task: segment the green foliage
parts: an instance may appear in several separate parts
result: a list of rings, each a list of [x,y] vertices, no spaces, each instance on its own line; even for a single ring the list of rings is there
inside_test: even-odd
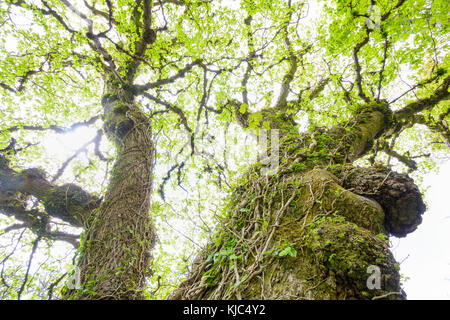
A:
[[[283,249],[277,253],[279,255],[277,256],[283,257],[288,255],[295,258],[297,255],[297,251],[293,248],[291,243],[287,242],[281,247],[284,247],[284,249]]]

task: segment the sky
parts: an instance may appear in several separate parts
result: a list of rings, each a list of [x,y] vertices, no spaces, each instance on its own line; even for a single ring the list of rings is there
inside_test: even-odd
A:
[[[391,239],[392,245],[392,250],[396,259],[400,263],[400,273],[410,278],[404,284],[404,289],[407,294],[408,299],[450,299],[450,206],[449,202],[450,178],[450,161],[448,161],[441,166],[439,173],[431,173],[424,176],[423,187],[430,186],[425,195],[425,200],[427,204],[427,210],[424,214],[422,224],[418,226],[417,230],[408,235],[406,238],[399,239],[395,238]]]

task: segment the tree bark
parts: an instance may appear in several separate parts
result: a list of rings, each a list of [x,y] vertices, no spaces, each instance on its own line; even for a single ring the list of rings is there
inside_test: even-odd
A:
[[[104,110],[104,130],[110,140],[116,144],[117,154],[109,185],[102,204],[98,209],[93,211],[86,226],[85,236],[81,243],[79,267],[81,275],[81,289],[68,291],[67,298],[76,299],[143,299],[143,291],[145,287],[145,277],[151,275],[150,263],[151,259],[150,251],[153,247],[156,236],[149,214],[150,199],[152,188],[152,175],[154,156],[154,147],[151,135],[151,124],[147,117],[143,115],[135,103],[133,94],[114,83],[108,83],[108,89],[109,93],[104,96],[102,103]]]

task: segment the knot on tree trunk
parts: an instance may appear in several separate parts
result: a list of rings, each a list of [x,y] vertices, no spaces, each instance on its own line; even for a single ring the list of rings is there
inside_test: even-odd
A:
[[[348,190],[365,197],[373,199],[381,205],[385,213],[385,218],[384,225],[388,233],[397,237],[405,237],[408,233],[413,232],[422,221],[422,215],[426,209],[421,193],[413,179],[406,174],[397,173],[386,167],[382,166],[373,166],[368,168],[348,166],[340,166],[330,170],[340,180],[340,184]]]

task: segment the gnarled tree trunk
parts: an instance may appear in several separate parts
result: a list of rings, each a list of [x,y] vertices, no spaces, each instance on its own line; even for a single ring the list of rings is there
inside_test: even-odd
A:
[[[386,102],[377,102],[361,107],[350,122],[326,131],[318,129],[311,134],[299,135],[295,127],[286,120],[283,112],[263,112],[263,119],[271,123],[271,128],[282,130],[280,147],[281,163],[276,175],[266,176],[260,174],[261,165],[256,165],[250,169],[241,185],[233,191],[227,210],[229,218],[224,221],[215,241],[208,246],[194,263],[191,274],[168,299],[371,299],[375,298],[404,299],[400,284],[399,268],[389,249],[387,241],[389,235],[404,236],[416,228],[425,209],[419,190],[411,178],[403,174],[398,174],[383,166],[364,168],[355,167],[350,164],[365,154],[374,140],[392,126],[394,119]]]

